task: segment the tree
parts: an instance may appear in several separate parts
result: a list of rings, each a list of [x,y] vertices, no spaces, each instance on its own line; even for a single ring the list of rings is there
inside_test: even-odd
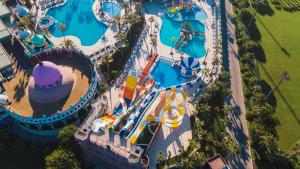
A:
[[[67,48],[74,48],[75,47],[74,42],[70,39],[66,39],[60,44],[63,46]]]
[[[63,148],[68,148],[70,150],[75,148],[76,146],[77,148],[77,142],[74,137],[75,132],[77,131],[77,127],[76,126],[72,124],[72,125],[65,126],[61,131],[59,131],[57,138],[58,136],[60,146],[65,147]]]
[[[300,169],[300,140],[299,140],[294,144],[293,144],[290,151],[289,158],[293,164],[295,169]]]
[[[171,55],[173,60],[174,60],[173,55],[174,42],[176,41],[176,37],[172,37],[171,39],[171,43],[172,42],[170,55]]]
[[[142,5],[140,2],[136,2],[135,5],[135,14],[141,15],[141,11]]]
[[[115,16],[113,19],[113,23],[117,25],[118,31],[118,35],[121,31],[121,24],[122,18],[119,16]]]
[[[106,55],[105,57],[104,55],[102,62],[107,65],[107,72],[110,79],[110,71],[108,70],[110,70],[109,67],[109,66],[114,60],[112,56],[113,55]]]
[[[66,41],[65,34],[66,29],[66,25],[63,23],[59,23],[58,28],[60,32],[62,32],[64,39],[64,41]]]
[[[150,23],[150,36],[152,36],[152,25],[154,21],[155,23],[155,20],[153,16],[151,16],[148,20]]]
[[[28,14],[28,15],[21,18],[19,23],[18,24],[19,27],[22,27],[26,29],[30,26],[32,18],[33,18],[33,15],[32,14]]]
[[[185,21],[185,22],[182,23],[183,28],[187,30],[187,31],[191,33],[192,32],[192,28],[190,22]]]
[[[54,151],[49,155],[45,158],[45,168],[48,169],[79,169],[79,166],[77,161],[73,153],[70,151],[66,149],[58,149]]]
[[[155,37],[151,37],[150,42],[150,43],[156,50],[157,42],[157,38]]]
[[[265,134],[267,135],[261,135],[259,138],[260,141],[259,142],[260,148],[259,146],[258,150],[262,150],[263,147],[266,153],[270,153],[270,154],[274,151],[276,147],[276,143],[274,138],[275,137],[269,134]]]
[[[129,6],[130,5],[126,2],[124,2],[121,4],[121,8],[125,10],[125,13],[127,13]]]
[[[160,151],[156,154],[157,162],[158,164],[162,163],[165,159],[162,152]]]

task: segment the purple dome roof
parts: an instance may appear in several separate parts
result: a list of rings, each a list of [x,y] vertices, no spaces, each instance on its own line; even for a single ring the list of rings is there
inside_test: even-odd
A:
[[[55,86],[61,82],[62,80],[62,75],[58,68],[54,63],[47,61],[41,61],[43,62],[39,62],[34,68],[33,71],[33,75],[35,84],[42,88],[50,88]]]

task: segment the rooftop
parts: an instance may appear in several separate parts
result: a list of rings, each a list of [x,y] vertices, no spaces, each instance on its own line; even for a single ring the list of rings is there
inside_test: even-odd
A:
[[[0,43],[0,61],[1,59],[0,66],[0,71],[12,65],[13,63],[13,62],[9,55]]]
[[[0,18],[2,18],[8,16],[10,13],[9,9],[5,6],[7,5],[4,5],[1,1],[0,3]]]
[[[7,29],[7,28],[4,23],[3,23],[1,19],[0,20],[0,42],[3,42],[8,39],[11,35]]]

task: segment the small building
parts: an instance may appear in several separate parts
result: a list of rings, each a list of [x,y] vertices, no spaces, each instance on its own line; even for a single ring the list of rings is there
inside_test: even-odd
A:
[[[2,19],[10,17],[11,13],[7,6],[2,2],[0,2],[0,19]]]
[[[0,82],[11,77],[13,73],[11,72],[13,72],[12,68],[13,64],[13,60],[11,59],[9,55],[1,44],[0,45]]]
[[[8,8],[7,8],[5,4],[1,3],[0,4],[0,41],[1,43],[11,39],[11,35],[6,26],[2,21],[4,19],[6,19],[10,17],[11,13]]]
[[[202,168],[207,169],[230,169],[230,168],[226,163],[225,161],[220,154],[215,155],[217,156],[212,157],[206,161],[204,167]]]

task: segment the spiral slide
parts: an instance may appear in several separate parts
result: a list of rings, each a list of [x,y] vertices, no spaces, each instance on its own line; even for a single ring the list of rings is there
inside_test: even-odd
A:
[[[140,134],[147,125],[149,123],[153,121],[157,122],[161,122],[164,125],[168,127],[176,128],[180,125],[181,125],[184,114],[184,106],[186,102],[187,96],[180,88],[169,88],[171,89],[160,91],[157,98],[152,101],[144,112],[142,117],[141,117],[139,121],[139,125],[136,125],[134,129],[132,130],[136,132],[132,132],[128,135],[128,139],[129,139],[131,143],[135,143]],[[182,98],[181,102],[177,103],[179,101],[175,100],[180,93],[182,96]]]
[[[202,76],[199,76],[198,78],[192,81],[173,86],[168,88],[164,88],[156,90],[148,94],[138,110],[136,111],[141,111],[141,114],[134,127],[131,131],[127,136],[127,140],[128,138],[132,144],[134,144],[143,130],[146,125],[151,121],[155,121],[160,122],[169,127],[173,127],[175,128],[179,126],[182,122],[182,120],[184,113],[184,106],[186,102],[187,96],[188,95],[182,91],[184,90],[182,89],[191,87],[200,82],[202,82]],[[149,111],[150,107],[154,107],[158,105],[159,104],[153,104],[153,101],[157,99],[157,96],[150,104],[150,98],[154,98],[152,97],[159,94],[165,92],[167,92],[165,96],[167,101],[166,102],[170,101],[160,108],[162,109],[159,114],[158,116],[156,112],[154,112]],[[173,99],[172,92],[176,92],[174,91],[181,93],[183,98],[183,99],[182,103],[175,103]],[[127,122],[133,124],[136,119],[134,118],[130,120]],[[160,99],[161,100],[157,100],[159,102],[163,101]],[[172,93],[167,93],[171,91],[169,90],[174,90],[170,92]],[[172,118],[172,116],[176,117],[177,118]],[[154,115],[150,115],[152,114],[154,113]],[[169,113],[169,117],[167,116]]]

